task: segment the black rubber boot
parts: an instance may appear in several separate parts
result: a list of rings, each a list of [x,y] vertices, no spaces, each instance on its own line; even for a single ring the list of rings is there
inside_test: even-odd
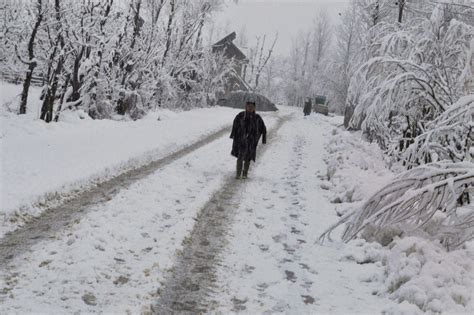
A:
[[[242,172],[243,160],[239,158],[237,159],[236,170],[236,179],[240,179]]]
[[[250,159],[249,161],[245,161],[244,164],[243,173],[242,178],[245,179],[247,178],[249,168],[250,164]]]

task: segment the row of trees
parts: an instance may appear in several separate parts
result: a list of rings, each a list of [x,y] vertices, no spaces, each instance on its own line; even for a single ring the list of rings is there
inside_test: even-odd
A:
[[[128,114],[133,118],[139,118],[149,109],[159,106],[186,108],[212,103],[215,93],[222,90],[227,76],[232,70],[232,63],[220,54],[213,54],[210,45],[203,45],[203,30],[212,13],[220,7],[223,0],[133,0],[124,2],[115,0],[37,0],[19,1],[9,0],[1,6],[3,21],[0,54],[2,70],[20,73],[24,79],[19,112],[23,114],[27,109],[28,93],[33,75],[43,78],[44,84],[42,95],[41,119],[47,121],[58,120],[61,111],[68,108],[85,110],[92,118],[106,118],[116,114]]]
[[[396,161],[402,160],[404,165],[408,168],[435,161],[446,159],[456,162],[464,160],[468,153],[468,147],[466,141],[470,131],[468,126],[463,122],[470,119],[470,111],[461,111],[451,123],[450,133],[432,136],[428,139],[437,143],[426,144],[426,134],[438,129],[446,121],[441,119],[460,98],[472,92],[470,85],[473,76],[472,53],[474,49],[474,29],[473,24],[474,8],[459,3],[437,4],[427,1],[406,2],[405,9],[411,9],[401,24],[398,13],[396,22],[391,22],[387,17],[379,20],[364,33],[356,59],[357,68],[354,69],[347,91],[346,106],[346,126],[352,129],[362,129],[369,140],[375,141]],[[463,107],[472,108],[472,102],[461,102]],[[429,152],[423,149],[427,144],[430,148]],[[382,1],[371,1],[375,3],[385,3]],[[376,11],[372,11],[370,16],[374,16]]]
[[[334,28],[326,12],[322,11],[315,17],[312,27],[295,37],[289,56],[271,59],[262,75],[264,83],[258,90],[262,93],[290,105],[302,106],[305,97],[321,94],[328,95],[330,111],[345,115],[345,127],[355,130],[362,130],[369,140],[375,141],[396,161],[401,161],[408,168],[446,158],[455,161],[462,161],[468,153],[466,143],[469,130],[470,111],[460,110],[448,126],[439,129],[440,117],[462,97],[472,92],[474,37],[474,6],[463,0],[444,2],[429,0],[408,0],[402,1],[380,0],[356,0],[350,2],[346,11],[340,13],[340,21]],[[442,133],[449,128],[456,131],[448,134]],[[469,108],[471,103],[461,102]]]

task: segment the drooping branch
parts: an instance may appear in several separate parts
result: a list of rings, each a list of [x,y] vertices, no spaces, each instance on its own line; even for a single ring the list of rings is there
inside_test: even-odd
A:
[[[321,242],[330,237],[331,232],[345,223],[345,229],[342,235],[342,240],[346,242],[361,236],[362,232],[369,226],[377,232],[396,227],[408,233],[421,229],[431,221],[436,212],[445,212],[445,218],[440,224],[437,234],[433,236],[441,240],[446,247],[453,248],[474,237],[474,221],[469,224],[461,224],[468,217],[473,217],[473,212],[458,215],[456,211],[458,207],[460,198],[465,193],[472,194],[474,186],[474,163],[454,163],[444,162],[427,164],[402,173],[366,201],[359,209],[346,215],[338,222],[327,230],[320,236],[319,241]]]

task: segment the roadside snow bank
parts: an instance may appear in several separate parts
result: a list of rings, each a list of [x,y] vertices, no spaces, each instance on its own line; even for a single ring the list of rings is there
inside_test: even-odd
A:
[[[474,241],[468,242],[460,249],[448,252],[439,242],[426,239],[422,235],[398,237],[396,231],[385,231],[387,238],[382,243],[388,246],[383,246],[376,242],[368,242],[362,239],[350,241],[341,256],[341,260],[353,261],[358,264],[372,264],[383,267],[384,272],[365,276],[361,281],[378,283],[380,288],[372,293],[384,297],[388,297],[398,304],[386,306],[385,313],[392,314],[455,313],[455,314],[474,313]],[[382,153],[378,147],[363,140],[359,133],[352,133],[335,127],[328,135],[332,138],[328,141],[327,151],[325,158],[328,173],[319,175],[323,181],[321,187],[327,191],[327,196],[336,206],[336,211],[340,216],[358,207],[362,206],[362,202],[390,181],[395,175],[385,167]]]
[[[474,266],[473,261],[474,253],[473,248],[448,252],[440,245],[427,240],[416,237],[407,237],[393,241],[392,248],[386,253],[384,259],[387,276],[385,283],[389,296],[400,303],[405,302],[416,305],[422,311],[433,313],[449,312],[453,313],[470,312],[474,311],[472,307],[473,277]]]
[[[0,167],[1,178],[0,185],[0,237],[40,212],[52,201],[57,201],[66,196],[123,172],[161,158],[225,127],[230,125],[238,110],[219,107],[193,110],[186,112],[177,113],[166,110],[157,111],[138,121],[91,120],[84,112],[64,112],[59,122],[48,124],[38,119],[32,104],[29,114],[19,116],[4,108],[12,102],[8,98],[17,97],[18,86],[1,83],[1,88],[0,135],[1,162]],[[36,87],[31,95],[31,103],[35,104],[34,97],[40,95]]]
[[[340,117],[330,118],[323,117],[319,119],[326,119],[335,127],[327,134],[331,139],[327,142],[326,153],[324,156],[324,160],[327,165],[327,173],[320,174],[321,184],[321,188],[330,192],[326,195],[334,205],[336,203],[336,210],[339,216],[361,205],[362,201],[367,198],[390,180],[394,175],[386,166],[383,154],[377,145],[363,140],[359,132],[355,133],[347,131],[342,128],[338,128]]]
[[[440,244],[418,237],[411,236],[402,238],[397,238],[386,248],[375,242],[370,243],[360,239],[349,242],[349,251],[343,255],[343,259],[352,260],[358,264],[366,264],[371,263],[384,266],[384,274],[373,274],[363,281],[380,282],[380,290],[373,293],[383,297],[388,297],[399,304],[389,306],[385,311],[389,314],[453,313],[457,314],[472,313],[474,309],[473,297],[474,281],[474,248],[471,243],[465,248],[449,252]]]

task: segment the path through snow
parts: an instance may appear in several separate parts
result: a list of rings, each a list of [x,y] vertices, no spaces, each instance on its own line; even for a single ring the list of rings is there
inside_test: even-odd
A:
[[[178,255],[176,263],[167,277],[164,287],[161,291],[158,303],[153,308],[154,313],[163,314],[179,312],[204,313],[219,302],[209,301],[208,297],[216,282],[216,269],[222,257],[222,252],[227,245],[227,234],[232,225],[235,214],[241,199],[246,197],[240,194],[246,183],[244,180],[235,180],[231,175],[223,186],[214,194],[198,214],[193,228],[190,234],[184,241],[183,248]],[[268,143],[278,142],[278,138],[274,135],[290,116],[280,117],[276,126],[268,133]],[[265,151],[266,147],[259,150],[257,159],[259,159]]]

